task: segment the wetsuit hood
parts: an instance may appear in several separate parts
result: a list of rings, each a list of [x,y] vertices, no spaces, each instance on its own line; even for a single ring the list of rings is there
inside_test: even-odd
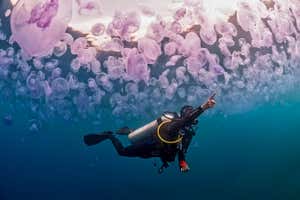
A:
[[[183,118],[184,118],[190,115],[194,110],[193,106],[187,105],[186,105],[182,107],[180,113],[180,117]],[[190,124],[195,125],[198,123],[198,120],[196,119]]]
[[[182,107],[180,113],[181,117],[183,118],[187,116],[193,111],[193,107],[189,105],[186,105]]]

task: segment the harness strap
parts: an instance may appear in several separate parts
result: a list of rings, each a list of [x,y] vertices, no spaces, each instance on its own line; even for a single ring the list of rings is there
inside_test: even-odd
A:
[[[183,136],[178,135],[178,138],[175,140],[168,140],[162,137],[160,133],[160,129],[164,124],[169,123],[172,121],[170,120],[166,120],[161,123],[159,125],[157,129],[157,135],[160,141],[164,142],[162,143],[171,144],[176,144],[181,142],[183,138]]]

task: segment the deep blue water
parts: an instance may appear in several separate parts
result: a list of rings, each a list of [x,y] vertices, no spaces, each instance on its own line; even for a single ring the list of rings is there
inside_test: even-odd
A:
[[[90,148],[85,147],[82,142],[82,137],[86,132],[93,131],[97,129],[101,130],[104,123],[105,129],[115,129],[114,125],[103,121],[96,127],[87,121],[81,121],[77,123],[67,123],[52,122],[44,126],[40,132],[35,134],[27,132],[22,117],[22,113],[16,113],[13,126],[8,127],[1,124],[0,167],[0,200],[30,199],[34,200],[41,199],[135,199],[300,199],[300,161],[299,157],[300,153],[299,141],[300,127],[299,121],[300,115],[300,97],[295,93],[282,98],[283,103],[261,106],[254,110],[244,113],[226,116],[216,114],[212,116],[205,114],[201,117],[199,128],[187,158],[191,168],[190,172],[186,174],[180,174],[175,163],[161,175],[157,175],[157,170],[153,165],[154,160],[147,160],[119,157],[109,142]]]

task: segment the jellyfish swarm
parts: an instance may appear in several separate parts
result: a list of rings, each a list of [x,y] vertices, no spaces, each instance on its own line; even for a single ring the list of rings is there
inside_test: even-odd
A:
[[[48,55],[57,43],[62,39],[67,28],[68,23],[71,19],[72,13],[72,0],[33,0],[29,1],[24,0],[20,0],[14,8],[12,12],[11,20],[11,24],[12,34],[14,39],[26,53],[30,56],[35,56],[39,57],[43,56]]]
[[[23,51],[17,51],[12,48],[0,49],[0,88],[2,80],[7,81],[10,76],[15,84],[16,96],[30,97],[33,101],[46,100],[47,106],[45,114],[50,117],[57,110],[68,120],[76,112],[82,117],[89,115],[106,116],[105,106],[109,105],[117,122],[122,118],[131,119],[134,115],[159,114],[160,110],[172,110],[177,108],[178,104],[188,103],[196,106],[214,91],[218,91],[219,108],[227,113],[235,109],[249,108],[257,102],[269,101],[271,96],[273,100],[289,88],[299,85],[300,64],[300,25],[299,21],[300,12],[298,0],[291,0],[281,4],[278,0],[274,1],[274,8],[270,8],[256,1],[241,0],[237,5],[235,14],[217,19],[208,15],[212,12],[201,6],[201,1],[193,0],[184,0],[184,5],[166,19],[148,8],[141,6],[143,15],[152,17],[151,22],[146,28],[144,35],[139,35],[145,21],[138,11],[117,11],[109,22],[99,21],[90,28],[91,37],[79,36],[64,33],[70,10],[66,7],[68,0],[43,0],[27,1],[21,0],[13,11],[12,22],[13,36],[8,41],[17,40]],[[99,12],[97,4],[100,0],[76,0],[80,6],[79,15],[92,15]],[[24,58],[23,50],[31,56],[42,56],[51,51],[54,57],[37,57],[32,60],[28,57]],[[99,48],[92,46],[89,39],[100,35]],[[33,123],[32,129],[36,129],[36,123]],[[77,109],[69,109],[73,104]]]

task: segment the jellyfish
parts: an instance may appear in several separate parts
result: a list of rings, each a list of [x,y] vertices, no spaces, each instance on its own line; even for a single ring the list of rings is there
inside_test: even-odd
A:
[[[24,86],[18,81],[17,80],[16,89],[16,93],[15,91],[16,96],[26,96],[28,93],[28,89]]]
[[[71,53],[75,55],[79,55],[82,50],[87,48],[88,46],[88,42],[86,38],[84,37],[80,37],[78,38],[72,43],[71,48]]]
[[[208,54],[206,49],[201,49],[193,53],[194,55],[189,56],[186,60],[187,67],[189,72],[197,72],[198,70],[206,65],[208,61],[207,58],[207,54]]]
[[[164,24],[157,22],[150,24],[149,28],[148,26],[146,37],[152,38],[153,39],[158,42],[161,42],[165,35],[165,28]]]
[[[105,63],[104,63],[107,69],[109,77],[113,80],[117,79],[122,77],[122,76],[125,72],[125,67],[123,62],[121,58],[116,58],[112,56],[111,55]]]
[[[108,25],[107,29],[107,33],[111,36],[117,36],[128,41],[130,41],[130,39],[131,35],[139,30],[141,21],[140,16],[135,12],[130,12],[124,13],[120,12],[116,12],[114,16],[113,21]]]
[[[119,52],[123,50],[124,46],[123,42],[118,38],[114,38],[109,41],[103,44],[102,47],[103,51],[110,51]]]
[[[48,97],[52,94],[52,88],[50,86],[48,81],[45,81],[43,86],[44,88],[44,92],[47,98]]]
[[[79,88],[79,85],[77,77],[73,74],[71,73],[70,72],[67,76],[66,80],[67,80],[69,87],[71,90],[75,90]]]
[[[142,80],[146,82],[147,83],[149,79],[150,71],[148,68],[147,62],[146,59],[143,54],[139,54],[136,49],[131,49],[126,60],[125,65],[126,73],[129,79],[133,80],[137,82],[141,81]]]
[[[71,70],[76,73],[77,72],[78,72],[81,66],[81,63],[79,59],[77,58],[76,58],[72,60],[70,66],[71,66]]]
[[[155,40],[148,38],[145,37],[138,40],[138,48],[139,52],[143,53],[143,54],[148,61],[149,64],[153,64],[156,60],[161,54],[161,50],[160,46]]]
[[[179,59],[183,58],[182,57],[181,55],[175,55],[170,58],[170,59],[166,64],[166,66],[175,66]]]
[[[96,104],[100,104],[102,99],[105,95],[105,92],[98,88],[97,89],[96,88],[92,97],[94,103]]]
[[[102,8],[100,2],[95,0],[76,0],[77,3],[79,7],[78,13],[81,15],[97,15],[101,15],[102,13]]]
[[[189,32],[185,37],[185,39],[180,48],[179,47],[179,51],[185,55],[191,55],[194,51],[198,51],[200,49],[201,43],[199,36],[195,33],[193,32]]]
[[[53,69],[51,76],[51,78],[55,79],[56,78],[60,77],[62,73],[62,72],[61,68],[57,67],[58,68]]]
[[[213,74],[218,75],[223,75],[225,72],[224,68],[220,65],[215,63],[213,63],[209,65],[209,69]]]
[[[7,38],[6,34],[1,30],[0,31],[0,41],[5,41]]]
[[[241,62],[242,64],[242,60],[239,53],[235,51],[234,51],[230,57],[225,57],[223,63],[224,61],[224,67],[230,70],[236,70],[239,66]]]
[[[231,47],[235,44],[232,38],[230,37],[221,37],[219,40],[219,44],[218,46],[221,52],[224,56],[230,56],[231,54],[231,50],[230,52],[229,47]]]
[[[47,71],[51,71],[57,67],[58,67],[59,61],[56,59],[51,59],[50,61],[45,64],[45,68]]]
[[[20,0],[17,4],[13,9],[11,17],[11,28],[14,39],[20,46],[28,55],[33,56],[39,57],[47,55],[51,49],[53,49],[55,45],[61,39],[65,32],[72,15],[72,0],[36,0],[30,1],[24,0]]]
[[[41,70],[44,66],[44,65],[41,59],[39,58],[35,58],[33,59],[33,63],[34,67],[38,70]]]
[[[143,15],[150,17],[154,16],[155,14],[154,8],[153,10],[151,7],[144,5],[139,5],[140,11],[141,11]]]
[[[19,73],[17,72],[12,72],[11,75],[11,79],[13,80],[17,80],[17,79],[19,75]]]
[[[69,91],[69,85],[67,81],[65,80],[67,79],[61,78],[60,77],[55,79],[51,82],[52,94],[55,98],[62,99],[66,97],[68,95]]]
[[[119,93],[116,93],[112,94],[112,95],[110,99],[110,103],[112,107],[118,106],[122,105],[122,101],[123,103],[125,99],[125,97],[124,97]]]
[[[42,125],[39,119],[31,119],[28,121],[29,125],[29,131],[33,133],[38,133],[41,128]]]
[[[255,11],[249,2],[247,2],[243,1],[238,4],[237,16],[237,20],[239,24],[244,31],[251,31],[251,29],[255,27],[255,25],[259,19],[259,15],[258,17],[257,14],[256,9]]]
[[[130,82],[126,84],[125,89],[125,90],[127,94],[137,94],[139,92],[138,85],[134,83]]]
[[[245,87],[245,83],[244,82],[239,80],[240,81],[235,81],[234,84],[237,88],[242,89]]]
[[[97,88],[97,84],[95,80],[96,79],[90,78],[88,80],[88,87],[91,89],[96,89]]]
[[[178,86],[176,82],[172,82],[166,89],[165,92],[166,98],[170,100],[173,99],[173,98],[176,93],[177,88]]]
[[[12,58],[11,58],[4,56],[0,56],[0,67],[3,67],[1,66],[6,67],[7,67],[14,63],[14,59]],[[25,66],[29,68],[31,67],[29,66]],[[21,64],[22,63],[20,63],[19,68]]]
[[[6,56],[6,51],[4,49],[0,49],[0,57],[2,58]]]
[[[29,88],[30,96],[35,99],[39,99],[43,94],[43,91],[42,82],[38,76],[37,76],[36,72],[32,71],[28,77],[27,78],[26,83],[28,90]]]
[[[293,14],[296,19],[299,19],[300,17],[300,11],[299,4],[296,0],[294,3],[295,5],[291,8],[293,9],[291,9]],[[298,29],[299,31],[300,29],[300,21],[299,20],[295,20],[298,22],[296,22],[296,26]]]
[[[38,71],[37,73],[37,77],[42,81],[44,81],[46,77],[45,73],[42,71]]]
[[[15,53],[15,51],[13,47],[8,47],[6,51],[6,56],[9,57],[13,57]]]
[[[202,27],[200,31],[200,36],[203,41],[204,42],[209,45],[213,45],[217,40],[217,36],[215,31],[213,27],[210,25],[206,25]]]
[[[104,73],[101,73],[97,75],[95,80],[97,81],[95,82],[105,90],[109,92],[111,92],[113,89],[113,85],[111,81],[109,79],[108,75]]]
[[[185,41],[185,38],[179,34],[176,34],[170,31],[169,30],[166,34],[166,38],[167,37],[171,38],[169,39],[173,41],[177,44],[177,49],[180,50],[180,46],[184,45]]]
[[[184,82],[188,82],[189,80],[188,76],[185,75],[186,71],[187,71],[186,68],[187,67],[181,66],[177,68],[175,74],[176,72],[176,79],[178,83],[178,85],[180,85],[184,83]]]
[[[101,23],[97,23],[93,25],[91,29],[91,33],[95,36],[99,36],[103,34],[105,30],[105,25]]]
[[[216,31],[224,36],[229,36],[227,35],[233,36],[237,36],[237,30],[233,23],[223,21],[219,21],[215,26]]]
[[[82,49],[78,55],[79,62],[82,64],[86,64],[85,65],[90,63],[91,62],[96,59],[96,56],[97,52],[95,47],[89,47],[85,49]]]
[[[176,21],[178,21],[183,18],[186,14],[187,10],[186,12],[186,8],[182,7],[183,8],[179,8],[175,13],[173,17]]]
[[[181,87],[177,89],[177,95],[182,99],[184,99],[186,96],[186,91],[184,87]]]
[[[161,90],[158,88],[154,88],[152,92],[152,95],[151,96],[154,100],[159,99],[161,98],[162,94],[161,95]]]
[[[39,81],[40,81],[36,73],[36,72],[33,71],[27,78],[26,83],[28,89],[33,90],[37,89],[39,86]]]
[[[54,47],[53,52],[54,55],[58,57],[60,57],[64,55],[66,53],[67,49],[67,44],[63,42],[59,41]]]
[[[177,44],[174,42],[170,42],[166,44],[164,48],[164,51],[166,55],[170,56],[174,55],[177,49]]]
[[[292,19],[284,13],[280,12],[279,11],[275,17],[275,15],[271,15],[271,20],[267,21],[270,26],[275,36],[275,38],[278,43],[282,43],[285,38],[297,32],[292,22]]]
[[[170,30],[174,33],[178,33],[177,34],[182,32],[183,28],[181,24],[179,22],[175,21],[171,24]]]
[[[201,2],[198,0],[184,0],[184,4],[188,6],[193,7],[199,5]]]
[[[6,80],[4,79],[8,78],[9,72],[9,66],[7,65],[3,65],[5,66],[0,66],[0,79]]]
[[[101,64],[97,59],[93,59],[95,60],[91,61],[90,66],[91,64],[91,71],[96,75],[100,73],[101,71]]]
[[[68,33],[64,33],[63,37],[61,38],[61,42],[66,43],[66,44],[71,46],[73,44],[74,40],[73,36],[72,35]]]
[[[159,79],[160,87],[165,89],[168,88],[170,84],[167,76],[169,74],[170,70],[168,69],[164,71],[159,77]]]
[[[189,93],[188,91],[188,94],[186,98],[187,102],[189,102],[189,104],[193,104],[198,101],[197,100],[197,99],[194,93],[195,92]]]
[[[271,47],[272,46],[274,42],[273,40],[273,36],[270,30],[266,28],[263,31],[264,34],[262,34],[261,42],[261,46],[267,47]],[[285,39],[287,37],[286,35]]]

